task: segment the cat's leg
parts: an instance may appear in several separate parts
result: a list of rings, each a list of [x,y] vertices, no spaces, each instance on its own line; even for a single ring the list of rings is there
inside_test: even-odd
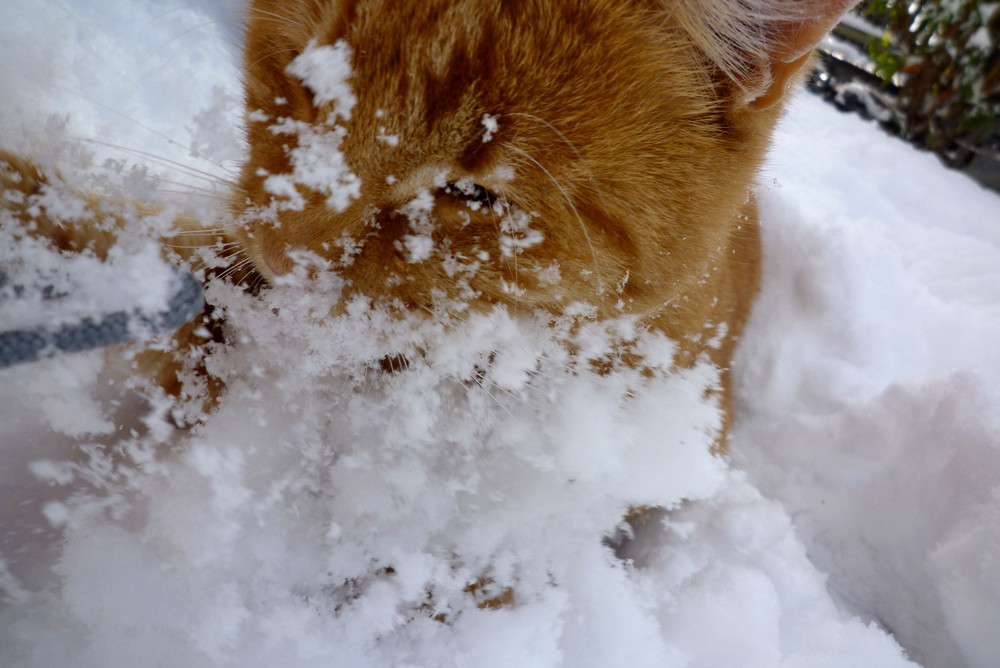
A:
[[[731,409],[732,377],[731,364],[733,353],[748,317],[760,284],[761,245],[756,203],[749,198],[728,230],[728,236],[708,263],[704,276],[694,292],[688,293],[686,303],[692,307],[681,320],[668,310],[650,321],[651,326],[662,331],[678,345],[673,364],[680,368],[689,368],[707,359],[719,370],[719,384],[709,391],[709,398],[717,400],[722,413],[719,437],[713,449],[718,454],[726,453],[726,439],[732,420]]]
[[[718,453],[726,452],[726,437],[732,424],[732,359],[735,348],[741,336],[760,286],[762,253],[759,222],[756,202],[752,199],[744,206],[730,235],[730,241],[720,269],[717,298],[708,322],[715,323],[714,336],[707,339],[702,339],[703,350],[720,370],[720,401],[723,412],[722,436],[717,445]]]

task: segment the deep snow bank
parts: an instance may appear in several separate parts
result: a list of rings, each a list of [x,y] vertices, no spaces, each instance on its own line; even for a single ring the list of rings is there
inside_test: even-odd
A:
[[[887,138],[848,115],[837,114],[811,97],[803,97],[784,121],[766,173],[773,186],[764,193],[765,285],[739,356],[742,408],[732,456],[766,494],[782,501],[794,516],[814,563],[831,575],[830,586],[848,608],[880,621],[929,666],[992,666],[1000,662],[1000,647],[990,630],[1000,625],[1000,532],[1000,349],[1000,198],[960,174],[942,169],[934,157]]]

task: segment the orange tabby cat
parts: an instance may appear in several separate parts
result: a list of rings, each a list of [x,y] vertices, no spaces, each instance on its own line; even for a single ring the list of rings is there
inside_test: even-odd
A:
[[[598,318],[633,313],[682,344],[677,363],[688,364],[703,351],[721,368],[727,395],[729,358],[757,286],[760,249],[750,190],[789,84],[807,60],[811,49],[854,0],[254,0],[248,12],[244,66],[249,154],[233,193],[233,235],[260,274],[270,281],[292,271],[297,257],[329,262],[348,282],[348,294],[361,294],[405,312],[502,304],[560,312],[573,303],[589,304]],[[31,196],[44,180],[28,165],[10,157],[5,184]],[[108,245],[112,240],[77,227],[69,233],[42,226],[67,248]],[[155,371],[164,387],[176,382],[167,365]]]

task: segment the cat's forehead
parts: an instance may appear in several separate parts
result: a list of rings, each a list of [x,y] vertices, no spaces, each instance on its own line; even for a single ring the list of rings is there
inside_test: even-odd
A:
[[[553,121],[560,119],[575,125],[608,122],[642,95],[667,102],[677,114],[703,114],[704,97],[698,98],[699,109],[687,108],[697,98],[688,91],[704,89],[704,68],[693,67],[690,43],[647,17],[633,2],[612,3],[600,0],[529,0],[513,3],[496,0],[422,0],[418,2],[374,0],[293,0],[289,2],[258,0],[251,9],[247,62],[271,67],[272,75],[284,74],[290,60],[312,45],[348,44],[352,54],[353,84],[359,107],[358,122],[420,126],[430,131],[446,132],[452,145],[461,126],[469,143],[484,136],[483,117],[515,113]],[[617,110],[594,108],[597,101],[611,102]],[[286,58],[268,57],[268,53],[285,54]]]
[[[270,51],[294,57],[312,44],[348,43],[354,52],[354,65],[366,84],[401,79],[397,86],[406,88],[406,80],[419,79],[430,85],[426,97],[454,97],[468,93],[469,86],[481,82],[480,96],[499,89],[524,96],[543,94],[546,86],[567,85],[567,80],[596,77],[609,87],[630,70],[684,65],[684,57],[663,58],[665,52],[677,47],[679,33],[665,29],[663,15],[656,17],[640,8],[641,2],[609,2],[605,0],[527,0],[515,3],[498,0],[255,0],[249,10],[248,57],[256,64],[258,54]],[[288,62],[276,57],[275,64]]]

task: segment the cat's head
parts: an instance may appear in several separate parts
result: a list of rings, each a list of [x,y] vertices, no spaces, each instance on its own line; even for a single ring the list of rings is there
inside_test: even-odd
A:
[[[418,311],[446,299],[482,304],[502,302],[559,311],[572,302],[587,302],[606,315],[622,308],[645,314],[692,291],[727,240],[764,152],[788,81],[799,70],[812,46],[853,2],[812,0],[255,0],[249,10],[245,62],[249,154],[236,200],[244,242],[258,269],[269,278],[289,272],[302,249],[330,263],[348,282],[348,291]]]

